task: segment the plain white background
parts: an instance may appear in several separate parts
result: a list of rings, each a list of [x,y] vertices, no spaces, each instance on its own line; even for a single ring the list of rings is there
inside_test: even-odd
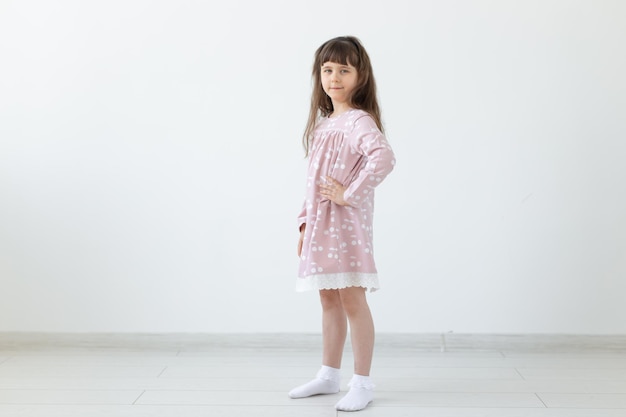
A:
[[[488,1],[232,1],[117,0],[104,2],[23,0],[0,2],[0,331],[101,332],[318,332],[321,324],[316,293],[295,294],[297,215],[303,195],[305,165],[300,140],[308,110],[313,51],[328,38],[349,34],[359,36],[372,58],[388,137],[397,155],[398,167],[378,189],[375,228],[376,257],[383,289],[369,297],[379,332],[540,333],[626,333],[626,116],[626,2],[602,0]]]

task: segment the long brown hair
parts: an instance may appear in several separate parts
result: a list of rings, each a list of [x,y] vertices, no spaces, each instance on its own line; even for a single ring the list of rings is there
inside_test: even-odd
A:
[[[326,117],[333,112],[332,101],[324,91],[321,82],[321,66],[327,62],[332,62],[344,65],[353,65],[357,71],[358,80],[350,101],[351,107],[363,110],[369,113],[381,131],[383,131],[379,105],[378,106],[376,85],[370,60],[368,55],[358,38],[351,36],[335,37],[321,45],[316,51],[312,71],[313,87],[309,117],[303,137],[303,144],[306,156],[308,155],[314,130],[319,116]]]

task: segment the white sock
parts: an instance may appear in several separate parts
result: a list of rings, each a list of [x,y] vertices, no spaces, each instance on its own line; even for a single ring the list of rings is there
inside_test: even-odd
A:
[[[340,369],[330,367],[323,365],[316,375],[316,378],[305,384],[295,388],[288,393],[291,398],[303,398],[315,395],[328,394],[333,394],[339,392],[340,386]]]
[[[336,404],[335,409],[342,411],[356,411],[364,409],[373,399],[373,392],[374,386],[369,376],[365,376],[354,374],[354,375],[349,384],[350,389],[348,393]]]

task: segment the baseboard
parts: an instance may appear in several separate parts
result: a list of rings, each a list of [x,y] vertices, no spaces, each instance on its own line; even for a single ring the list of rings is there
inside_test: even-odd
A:
[[[231,349],[257,351],[262,348],[281,349],[288,351],[319,349],[321,342],[321,334],[281,333],[249,333],[243,334],[213,333],[42,333],[20,332],[0,332],[0,351],[17,350],[59,349],[86,350],[96,348],[100,349],[147,350],[212,350]],[[626,335],[529,334],[467,334],[445,333],[440,334],[428,333],[379,333],[376,337],[376,347],[388,350],[398,347],[420,351],[437,351],[441,352],[462,351],[506,351],[579,352],[583,351],[626,352]]]

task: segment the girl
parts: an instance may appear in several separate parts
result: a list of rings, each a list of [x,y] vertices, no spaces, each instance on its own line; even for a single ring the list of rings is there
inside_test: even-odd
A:
[[[372,401],[374,386],[369,377],[374,345],[374,325],[365,294],[366,290],[375,291],[379,286],[373,255],[372,237],[374,189],[391,171],[395,163],[394,154],[383,134],[374,76],[368,55],[358,39],[348,36],[331,39],[319,47],[315,54],[313,69],[313,91],[309,118],[302,141],[309,161],[305,202],[299,217],[300,238],[297,249],[300,263],[297,291],[319,290],[322,308],[323,355],[321,368],[313,380],[292,390],[288,395],[292,398],[302,398],[314,395],[338,393],[340,389],[340,365],[349,322],[354,358],[354,375],[349,384],[350,390],[336,405],[337,410],[354,411],[363,409]]]

